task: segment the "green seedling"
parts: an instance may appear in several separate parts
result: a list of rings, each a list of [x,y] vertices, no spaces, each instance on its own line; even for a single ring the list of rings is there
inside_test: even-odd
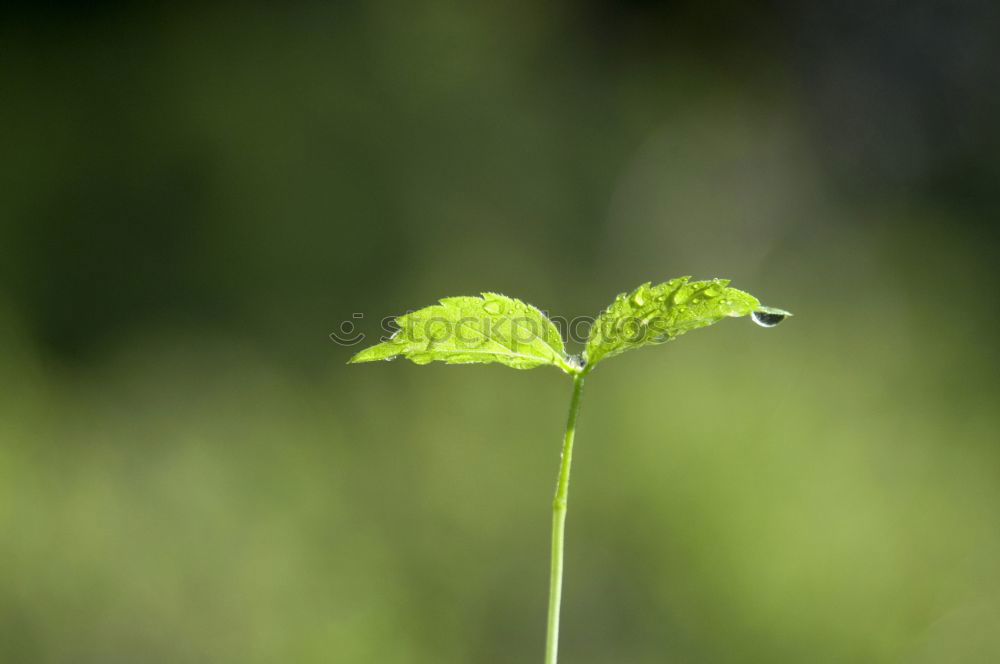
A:
[[[729,317],[750,316],[759,326],[774,327],[791,313],[763,305],[751,294],[729,287],[726,279],[691,282],[689,277],[680,277],[655,286],[647,282],[630,293],[621,293],[592,324],[582,357],[567,354],[558,327],[537,308],[513,298],[488,292],[479,297],[453,297],[395,319],[399,329],[390,339],[357,353],[349,362],[355,363],[406,357],[418,365],[440,360],[449,364],[500,363],[520,370],[552,365],[572,377],[573,387],[552,511],[551,562],[545,664],[556,664],[563,569],[565,522],[574,437],[585,377],[601,362],[631,349],[670,341],[691,330],[706,327]]]

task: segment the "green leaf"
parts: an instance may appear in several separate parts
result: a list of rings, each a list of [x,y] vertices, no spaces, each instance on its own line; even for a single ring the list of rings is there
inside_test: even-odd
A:
[[[728,286],[730,280],[722,279],[690,282],[690,277],[680,277],[655,286],[645,283],[630,293],[619,294],[614,301],[597,319],[591,329],[585,352],[586,366],[591,367],[599,361],[634,348],[667,342],[688,331],[713,324],[727,317],[740,317],[762,311],[764,322],[755,318],[760,325],[772,326],[790,314],[782,310],[764,306],[752,295]]]
[[[351,363],[393,359],[402,355],[417,364],[439,361],[456,364],[497,362],[518,369],[529,369],[544,365],[553,365],[568,373],[576,373],[578,369],[565,354],[562,338],[553,322],[534,307],[518,300],[494,293],[483,293],[481,297],[453,297],[440,300],[440,304],[427,307],[394,319],[399,329],[389,340],[361,351],[351,359]]]

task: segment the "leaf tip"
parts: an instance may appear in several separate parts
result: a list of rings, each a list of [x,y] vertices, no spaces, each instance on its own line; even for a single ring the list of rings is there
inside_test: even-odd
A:
[[[402,352],[398,346],[388,343],[381,343],[376,345],[366,348],[357,353],[348,360],[347,364],[371,362],[381,360],[392,360]]]
[[[347,360],[346,364],[353,364],[367,362],[372,360],[363,357],[364,351],[360,351],[352,356]]]

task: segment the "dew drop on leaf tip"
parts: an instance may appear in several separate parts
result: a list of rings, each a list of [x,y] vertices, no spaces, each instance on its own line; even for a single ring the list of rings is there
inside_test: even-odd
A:
[[[760,326],[767,328],[774,327],[783,321],[789,314],[775,310],[760,310],[752,312],[751,317],[754,323]]]

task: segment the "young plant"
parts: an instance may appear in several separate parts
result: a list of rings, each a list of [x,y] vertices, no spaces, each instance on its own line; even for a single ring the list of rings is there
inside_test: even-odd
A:
[[[570,376],[574,382],[553,505],[550,579],[545,664],[556,664],[563,569],[564,535],[573,444],[584,379],[600,362],[638,347],[667,342],[689,331],[719,322],[723,318],[748,316],[762,327],[774,327],[791,313],[762,305],[754,296],[728,286],[729,280],[690,281],[690,277],[680,277],[654,286],[647,282],[630,293],[621,293],[593,322],[582,358],[567,354],[558,328],[539,309],[518,300],[494,293],[483,293],[481,297],[453,297],[395,319],[399,329],[389,340],[358,352],[349,362],[353,363],[394,359],[401,356],[421,365],[440,360],[449,364],[498,363],[522,370],[551,364]]]

